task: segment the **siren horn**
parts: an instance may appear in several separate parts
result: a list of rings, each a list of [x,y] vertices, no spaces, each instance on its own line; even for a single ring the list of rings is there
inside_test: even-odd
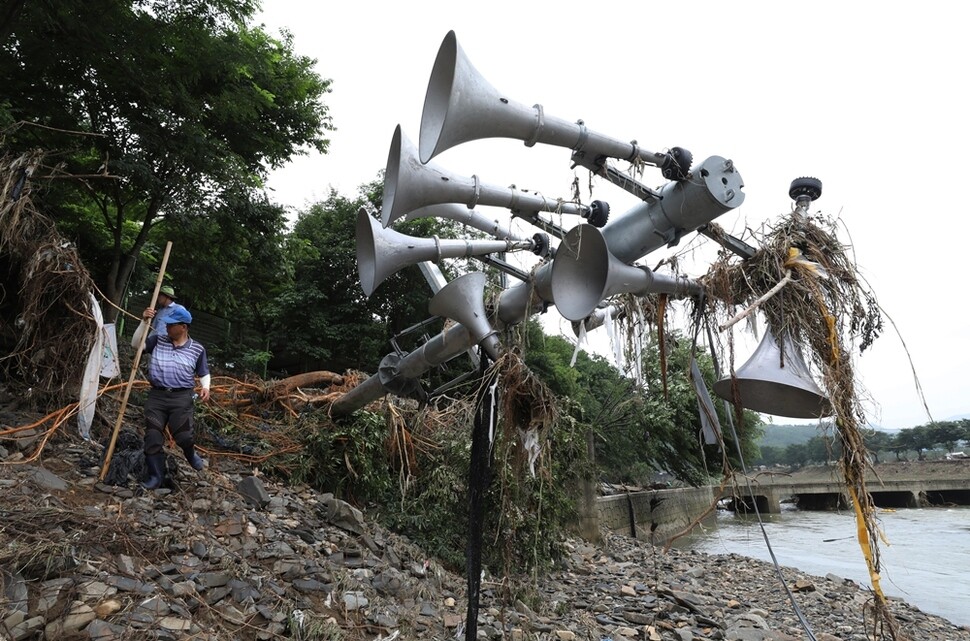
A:
[[[498,252],[529,250],[539,254],[548,251],[548,238],[542,238],[537,234],[532,240],[482,240],[470,241],[453,239],[423,238],[402,234],[392,229],[382,229],[364,209],[359,209],[356,227],[356,248],[359,276],[365,295],[369,297],[384,280],[404,267],[426,261],[438,261],[444,258],[455,258],[477,256]]]
[[[430,78],[423,108],[419,141],[421,162],[426,163],[445,150],[471,140],[496,137],[523,140],[528,147],[540,143],[569,148],[582,155],[592,157],[597,165],[601,165],[599,158],[604,156],[633,162],[637,161],[662,168],[667,178],[684,179],[689,171],[689,154],[675,154],[659,153],[643,149],[634,141],[624,143],[587,129],[581,120],[574,123],[545,114],[542,106],[537,104],[532,107],[510,100],[481,76],[459,45],[454,31],[449,31],[439,49]]]
[[[703,290],[698,283],[684,277],[675,277],[650,271],[645,268],[625,264],[611,253],[601,232],[591,225],[577,225],[567,234],[560,245],[552,265],[552,296],[560,313],[568,320],[579,321],[590,315],[604,299],[619,293],[643,294],[648,293],[665,293],[682,296],[699,294]]]
[[[467,329],[473,344],[480,344],[493,361],[498,359],[500,344],[496,332],[488,321],[484,304],[484,290],[486,279],[484,272],[469,272],[452,281],[438,292],[429,302],[429,313],[436,316],[450,318],[456,321]]]
[[[735,373],[735,377],[727,376],[716,382],[712,388],[718,396],[733,403],[736,390],[742,406],[747,409],[772,415],[796,418],[817,418],[832,415],[833,409],[830,402],[813,380],[799,350],[787,333],[780,344],[770,331],[766,331],[755,352]]]
[[[455,203],[442,203],[419,208],[408,213],[404,219],[408,221],[428,217],[449,219],[479,230],[499,239],[524,240],[522,236],[515,234],[510,228],[501,224],[496,220],[491,219],[477,211]]]
[[[470,210],[478,205],[489,205],[507,208],[515,213],[544,211],[578,215],[599,221],[604,210],[608,213],[608,204],[598,201],[585,205],[549,199],[510,188],[492,186],[481,182],[477,176],[463,177],[450,173],[433,163],[422,164],[417,157],[417,150],[398,125],[395,129],[386,165],[382,214],[382,225],[387,227],[394,221],[417,209],[431,205],[445,203],[464,203]]]

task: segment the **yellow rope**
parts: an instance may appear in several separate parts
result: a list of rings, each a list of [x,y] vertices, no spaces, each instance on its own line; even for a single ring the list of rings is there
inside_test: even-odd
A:
[[[885,602],[885,597],[882,592],[880,585],[881,577],[876,569],[872,553],[872,546],[867,527],[867,520],[863,512],[855,490],[852,486],[848,486],[848,490],[851,496],[856,517],[857,533],[859,544],[865,558],[872,584],[872,588],[878,598],[879,602]]]

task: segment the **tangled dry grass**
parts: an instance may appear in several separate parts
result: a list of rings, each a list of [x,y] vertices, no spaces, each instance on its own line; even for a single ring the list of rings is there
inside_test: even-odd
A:
[[[724,252],[702,280],[709,295],[707,313],[719,320],[722,331],[757,307],[771,333],[777,338],[789,337],[808,358],[815,372],[820,372],[824,390],[833,408],[835,432],[842,446],[840,465],[846,487],[856,511],[860,546],[869,568],[875,596],[875,619],[879,629],[891,638],[896,638],[897,628],[880,587],[879,531],[873,501],[866,487],[865,473],[870,464],[862,433],[867,421],[861,391],[853,366],[853,355],[868,348],[881,332],[884,323],[878,302],[859,274],[848,245],[838,239],[838,222],[807,211],[807,204],[802,204],[765,231],[754,256],[745,261]]]
[[[26,387],[24,395],[46,402],[62,402],[74,394],[95,337],[96,323],[87,307],[94,285],[74,246],[57,232],[53,222],[36,209],[31,201],[29,177],[42,160],[42,154],[35,152],[15,157],[7,156],[0,157],[0,257],[10,265],[11,276],[5,281],[17,291],[0,291],[0,298],[16,300],[17,315],[11,327],[2,327],[3,338],[14,343],[13,349],[0,362],[8,380],[22,381]],[[7,325],[1,317],[0,325]]]

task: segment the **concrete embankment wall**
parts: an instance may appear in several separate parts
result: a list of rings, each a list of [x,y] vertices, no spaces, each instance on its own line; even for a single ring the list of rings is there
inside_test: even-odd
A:
[[[600,497],[596,499],[596,509],[599,525],[619,534],[630,536],[657,544],[662,544],[669,538],[687,528],[692,522],[710,509],[715,500],[714,487],[706,487],[653,490]]]

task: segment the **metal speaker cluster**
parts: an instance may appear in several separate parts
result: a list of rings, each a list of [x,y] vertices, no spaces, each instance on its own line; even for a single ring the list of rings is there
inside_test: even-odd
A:
[[[797,347],[789,336],[784,336],[780,345],[771,332],[766,332],[755,352],[735,373],[736,381],[729,376],[717,381],[713,387],[714,392],[722,398],[734,403],[734,386],[736,386],[741,405],[747,409],[775,416],[795,418],[819,418],[833,414],[831,403],[814,381]]]

